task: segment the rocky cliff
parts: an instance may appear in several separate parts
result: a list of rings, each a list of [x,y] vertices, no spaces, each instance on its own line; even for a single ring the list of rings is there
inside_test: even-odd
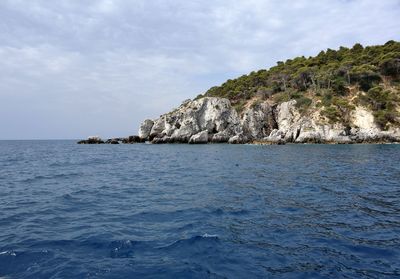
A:
[[[334,124],[321,114],[321,109],[308,110],[306,114],[298,108],[296,99],[276,104],[266,101],[255,100],[249,101],[240,114],[235,110],[228,99],[215,97],[205,97],[192,101],[187,101],[173,111],[163,115],[154,120],[147,119],[141,125],[139,131],[139,138],[156,143],[249,143],[253,142],[260,143],[359,143],[386,142],[400,142],[400,128],[392,127],[385,131],[377,126],[372,112],[365,107],[357,106],[352,111],[346,124],[338,122]]]
[[[140,139],[158,143],[168,143],[172,142],[189,143],[223,142],[238,143],[256,142],[263,143],[342,143],[365,142],[396,142],[400,140],[400,42],[390,41],[383,45],[364,47],[357,43],[351,48],[341,47],[337,50],[328,49],[313,57],[296,57],[285,62],[279,61],[276,66],[228,80],[219,86],[212,87],[202,95],[197,96],[195,100],[184,102],[179,108],[154,120],[147,120],[141,125],[139,133]]]
[[[97,137],[92,137],[78,142],[82,144],[117,143],[138,143],[148,141],[154,143],[256,143],[264,144],[303,143],[375,143],[400,142],[400,43],[392,40],[382,45],[364,47],[360,44],[356,44],[351,48],[341,47],[337,50],[328,49],[313,57],[300,57],[277,62],[277,66],[252,72],[234,79],[230,79],[219,86],[214,86],[193,100],[188,100],[176,109],[155,119],[147,119],[140,126],[139,135],[125,138],[113,138],[104,141]]]

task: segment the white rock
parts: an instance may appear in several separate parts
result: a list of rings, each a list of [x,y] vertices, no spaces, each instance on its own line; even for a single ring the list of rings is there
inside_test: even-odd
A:
[[[269,135],[272,129],[276,128],[275,120],[273,114],[273,109],[268,103],[264,102],[265,103],[258,104],[244,111],[242,119],[241,124],[243,128],[243,132],[250,138],[255,139],[261,139]]]
[[[228,142],[229,138],[229,137],[228,133],[227,133],[223,131],[224,132],[220,132],[215,134],[211,136],[211,140],[209,140],[213,143],[224,143]]]
[[[240,120],[238,115],[234,108],[232,108],[229,99],[210,97],[206,97],[193,101],[188,101],[172,112],[162,115],[160,118],[155,120],[150,132],[150,136],[153,137],[161,138],[166,135],[171,137],[171,141],[176,142],[188,142],[192,136],[206,130],[211,135],[217,134],[226,135],[226,140],[230,137],[242,132],[242,128],[240,124]]]
[[[242,134],[241,134],[233,136],[229,139],[228,143],[233,144],[242,144],[247,142],[248,140],[248,138]]]
[[[228,100],[223,98],[205,97],[197,100],[185,102],[175,110],[162,116],[154,121],[148,120],[142,123],[139,132],[141,138],[152,137],[155,143],[177,142],[188,143],[200,143],[213,142],[245,143],[251,140],[264,140],[274,142],[318,143],[335,142],[339,143],[362,142],[400,141],[400,128],[391,128],[387,131],[382,131],[375,123],[373,113],[364,107],[356,107],[350,118],[350,122],[345,125],[341,123],[332,124],[327,122],[320,114],[319,110],[309,113],[300,113],[296,106],[296,100],[287,101],[272,108],[267,102],[260,103],[244,111],[241,119]]]
[[[286,133],[287,132],[293,128],[299,122],[300,118],[300,114],[295,106],[297,102],[295,100],[291,100],[291,101],[281,103],[281,104],[277,106],[276,111],[276,121],[278,125],[279,130],[280,130]]]
[[[365,129],[368,130],[372,129],[376,129],[378,128],[375,122],[374,121],[374,117],[372,113],[365,108],[361,107],[356,107],[352,114],[352,121],[353,125],[361,129]]]
[[[189,143],[196,144],[203,144],[208,142],[208,131],[206,130],[203,131],[195,135],[191,136],[190,140],[189,138]]]
[[[150,132],[150,137],[157,137],[162,138],[163,136],[163,132],[165,128],[166,117],[164,116],[163,116],[156,120],[155,120]]]
[[[155,122],[149,119],[145,119],[141,125],[140,124],[139,132],[138,134],[140,138],[145,139],[146,139],[150,136],[151,130]]]

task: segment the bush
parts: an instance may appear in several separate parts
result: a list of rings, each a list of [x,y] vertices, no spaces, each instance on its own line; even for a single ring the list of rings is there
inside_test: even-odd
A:
[[[379,110],[381,111],[376,111],[373,113],[375,120],[375,121],[380,128],[385,129],[387,129],[389,123],[394,124],[396,123],[396,118],[400,116],[399,115],[398,112],[390,110]]]
[[[385,90],[384,90],[382,86],[376,86],[372,88],[365,94],[360,97],[362,104],[366,105],[372,108],[374,111],[388,109],[393,109],[395,105],[392,97],[389,91]]]
[[[299,92],[291,92],[290,95],[290,99],[299,99],[303,97],[303,94]]]
[[[347,92],[347,85],[346,81],[344,77],[336,77],[332,83],[332,88],[333,92],[337,95],[341,95],[342,96],[346,94]]]
[[[397,124],[397,117],[399,117],[398,112],[395,110],[399,102],[399,98],[394,93],[384,89],[382,86],[375,86],[369,90],[366,94],[359,96],[358,101],[360,104],[368,107],[372,109],[376,122],[381,128],[385,129],[389,123],[393,124]]]
[[[334,123],[339,121],[341,117],[341,114],[337,108],[333,106],[328,106],[323,109],[321,113],[323,116],[327,117],[330,122]]]
[[[369,90],[373,85],[375,83],[381,82],[381,78],[378,72],[378,68],[376,66],[368,64],[362,64],[364,65],[353,67],[353,68],[350,73],[350,77],[353,82],[358,82],[360,86],[361,90],[365,91],[365,92]]]
[[[327,107],[331,105],[332,103],[333,96],[331,92],[327,91],[323,93],[322,100],[322,105],[326,106]]]
[[[312,100],[306,97],[301,97],[295,100],[297,101],[296,103],[296,107],[300,109],[300,110],[304,110],[308,108],[312,103]]]
[[[245,102],[243,101],[241,101],[233,105],[233,107],[237,112],[239,114],[244,110],[244,106]]]
[[[383,75],[387,76],[391,76],[396,79],[398,79],[400,76],[400,53],[397,53],[398,57],[394,58],[388,58],[380,62],[379,68],[380,66],[380,71]]]
[[[289,101],[291,98],[290,94],[288,93],[290,92],[280,92],[282,93],[277,93],[274,98],[275,102],[280,103]]]
[[[280,102],[300,98],[303,91],[321,95],[324,105],[330,105],[330,97],[323,92],[328,91],[334,96],[343,96],[347,94],[350,85],[358,85],[362,91],[367,92],[384,80],[392,85],[400,80],[400,42],[390,41],[384,45],[365,47],[356,43],[351,49],[342,47],[338,50],[331,50],[321,51],[317,56],[307,58],[303,56],[281,62],[267,70],[255,71],[237,78],[228,80],[220,86],[213,87],[206,92],[205,96],[225,97],[236,103],[239,99],[244,100],[256,95],[264,99],[268,98],[275,94],[281,94],[275,98]]]

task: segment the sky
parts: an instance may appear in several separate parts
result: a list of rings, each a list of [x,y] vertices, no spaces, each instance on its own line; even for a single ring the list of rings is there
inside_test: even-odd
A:
[[[303,55],[310,56],[328,48],[336,49],[340,46],[350,47],[358,42],[367,45],[383,44],[389,40],[400,40],[400,0],[296,0],[230,0],[191,0],[0,0],[0,139],[77,139],[98,135],[104,138],[136,135],[140,124],[145,118],[155,118],[180,105],[182,101],[196,96],[213,86],[222,84],[225,80],[275,65],[277,61]]]

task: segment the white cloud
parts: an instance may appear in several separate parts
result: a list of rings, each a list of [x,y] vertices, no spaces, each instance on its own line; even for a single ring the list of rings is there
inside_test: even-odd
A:
[[[155,117],[176,105],[182,100],[196,95],[226,80],[251,71],[272,66],[277,61],[300,55],[313,55],[326,48],[336,48],[342,45],[350,46],[357,42],[365,44],[380,44],[392,39],[398,40],[400,6],[398,0],[374,1],[370,0],[336,1],[288,1],[269,0],[231,1],[224,0],[208,1],[119,0],[85,1],[4,0],[0,4],[0,91],[0,138],[83,137],[89,134],[100,134],[104,136],[123,135],[135,133],[139,123],[144,117]]]

